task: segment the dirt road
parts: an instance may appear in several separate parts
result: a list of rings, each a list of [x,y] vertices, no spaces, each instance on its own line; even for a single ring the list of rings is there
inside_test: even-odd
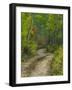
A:
[[[39,51],[38,49],[37,56],[34,57],[30,59],[26,62],[22,62],[21,67],[21,76],[24,77],[37,76],[45,76],[50,75],[50,66],[53,56],[53,54],[47,53],[46,54],[44,49],[40,49]]]

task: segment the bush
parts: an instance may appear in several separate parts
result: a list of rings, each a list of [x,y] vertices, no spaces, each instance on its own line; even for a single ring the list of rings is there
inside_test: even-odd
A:
[[[37,44],[33,41],[29,41],[22,49],[22,58],[26,59],[25,58],[27,59],[28,58],[35,55],[37,50]]]
[[[37,50],[37,44],[33,41],[31,42],[30,42],[28,47],[29,49],[29,54],[31,55],[35,55]]]
[[[59,47],[56,45],[48,45],[46,48],[47,52],[53,52]]]
[[[51,64],[51,75],[63,75],[63,48],[61,47],[54,52],[54,57]]]

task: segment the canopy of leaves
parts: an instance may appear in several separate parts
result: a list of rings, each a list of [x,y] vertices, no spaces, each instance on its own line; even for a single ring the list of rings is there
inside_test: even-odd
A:
[[[56,46],[62,45],[63,41],[63,15],[61,14],[51,14],[35,13],[26,13],[22,12],[21,15],[21,47],[22,51],[21,49],[22,53],[23,53],[27,51],[32,54],[32,52],[33,52],[40,48],[44,48],[49,47],[49,45],[53,46],[57,45]]]

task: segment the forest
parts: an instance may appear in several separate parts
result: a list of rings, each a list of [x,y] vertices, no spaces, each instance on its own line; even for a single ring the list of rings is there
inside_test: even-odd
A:
[[[55,14],[39,13],[27,13],[21,12],[21,63],[22,67],[21,68],[21,72],[22,76],[36,76],[43,75],[41,76],[46,75],[63,75],[63,15],[61,14]],[[46,72],[41,71],[41,69],[44,67],[41,65],[45,65],[44,70],[45,68]],[[40,69],[39,73],[38,70],[38,69]],[[26,67],[26,71],[24,71],[25,69]],[[39,67],[38,65],[39,63]]]

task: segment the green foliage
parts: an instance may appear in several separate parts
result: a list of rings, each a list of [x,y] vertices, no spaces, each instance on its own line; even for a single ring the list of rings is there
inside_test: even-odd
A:
[[[31,41],[29,41],[24,47],[22,51],[23,51],[22,54],[22,56],[27,58],[28,57],[34,56],[36,54],[37,48],[37,44],[35,42]]]
[[[47,52],[53,52],[59,47],[57,46],[61,46],[63,41],[62,42],[63,38],[63,15],[61,14],[50,14],[34,13],[26,13],[22,12],[21,15],[21,53],[22,57],[27,57],[32,56],[36,54],[37,49],[42,48],[46,48],[47,50]]]
[[[34,41],[30,41],[32,42],[29,42],[28,49],[29,47],[29,54],[34,55],[36,54],[37,46],[37,45]]]
[[[35,42],[31,42],[30,40],[29,44],[28,44],[25,46],[24,47],[21,51],[21,61],[23,61],[23,62],[32,57],[35,55],[36,55],[37,48],[37,44]]]
[[[49,45],[47,46],[46,47],[46,51],[49,52],[53,53],[58,47],[57,45]]]
[[[64,48],[60,47],[54,52],[54,57],[51,64],[51,75],[63,75],[63,49]]]

